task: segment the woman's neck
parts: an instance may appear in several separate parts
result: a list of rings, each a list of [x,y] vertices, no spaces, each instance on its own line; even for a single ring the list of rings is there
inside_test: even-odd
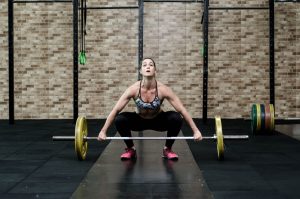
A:
[[[149,78],[145,77],[142,79],[142,87],[148,89],[150,89],[156,87],[156,79],[153,77]]]

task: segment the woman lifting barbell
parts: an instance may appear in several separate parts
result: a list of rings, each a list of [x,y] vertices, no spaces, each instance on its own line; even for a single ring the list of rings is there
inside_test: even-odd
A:
[[[135,83],[128,88],[126,90],[120,98],[108,116],[104,125],[100,131],[98,137],[99,141],[106,139],[106,132],[110,125],[114,122],[117,130],[122,137],[131,137],[131,131],[140,131],[148,129],[159,131],[167,131],[167,137],[175,137],[179,134],[182,124],[182,116],[190,126],[194,134],[194,140],[197,141],[202,140],[202,135],[180,100],[169,87],[157,81],[155,77],[156,73],[156,66],[154,60],[150,58],[145,58],[142,62],[140,72],[142,76],[142,80]],[[136,150],[132,140],[124,140],[127,147],[125,152],[121,156],[121,160],[136,158]],[[172,151],[172,146],[175,140],[167,140],[163,149],[163,157],[174,160],[178,159],[178,155]],[[130,100],[133,98],[137,107],[137,112],[124,112],[120,113]],[[161,109],[161,105],[164,99],[167,99],[176,111],[164,111]]]

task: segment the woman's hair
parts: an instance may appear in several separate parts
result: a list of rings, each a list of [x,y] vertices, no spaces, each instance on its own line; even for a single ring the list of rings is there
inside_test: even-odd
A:
[[[149,59],[153,62],[155,69],[156,67],[155,61],[151,58],[150,58],[146,57],[148,58],[143,58],[142,62],[147,59]]]

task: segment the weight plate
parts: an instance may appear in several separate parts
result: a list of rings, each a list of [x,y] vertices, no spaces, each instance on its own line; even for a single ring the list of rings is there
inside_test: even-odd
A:
[[[87,141],[84,140],[85,136],[86,138],[88,134],[87,123],[85,117],[78,117],[76,122],[75,133],[75,151],[77,155],[79,161],[80,160],[84,160],[86,157],[87,152],[88,148],[88,144]]]
[[[271,121],[269,120],[271,120],[270,115],[270,108],[269,104],[267,105],[265,105],[265,127],[266,131],[270,131],[270,125]]]
[[[265,105],[264,104],[260,104],[261,116],[261,130],[264,131],[265,131]]]
[[[270,131],[274,131],[275,127],[275,112],[273,104],[270,104],[270,109],[271,123]]]
[[[215,116],[215,127],[217,139],[217,148],[218,160],[223,160],[224,158],[224,145],[223,136],[222,127],[221,118],[217,116],[216,118]]]
[[[256,133],[257,121],[256,123],[257,117],[257,112],[256,105],[254,104],[252,105],[251,116],[251,128],[254,135]]]
[[[256,130],[259,131],[261,130],[261,113],[260,104],[256,104],[257,114],[257,126]]]

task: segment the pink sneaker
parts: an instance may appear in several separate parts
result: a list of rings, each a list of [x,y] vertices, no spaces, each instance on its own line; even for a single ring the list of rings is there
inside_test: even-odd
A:
[[[127,160],[136,158],[136,150],[132,148],[125,148],[126,152],[121,155],[121,160]]]
[[[178,155],[171,150],[172,149],[167,148],[165,149],[163,149],[163,158],[165,158],[171,160],[178,160]]]

